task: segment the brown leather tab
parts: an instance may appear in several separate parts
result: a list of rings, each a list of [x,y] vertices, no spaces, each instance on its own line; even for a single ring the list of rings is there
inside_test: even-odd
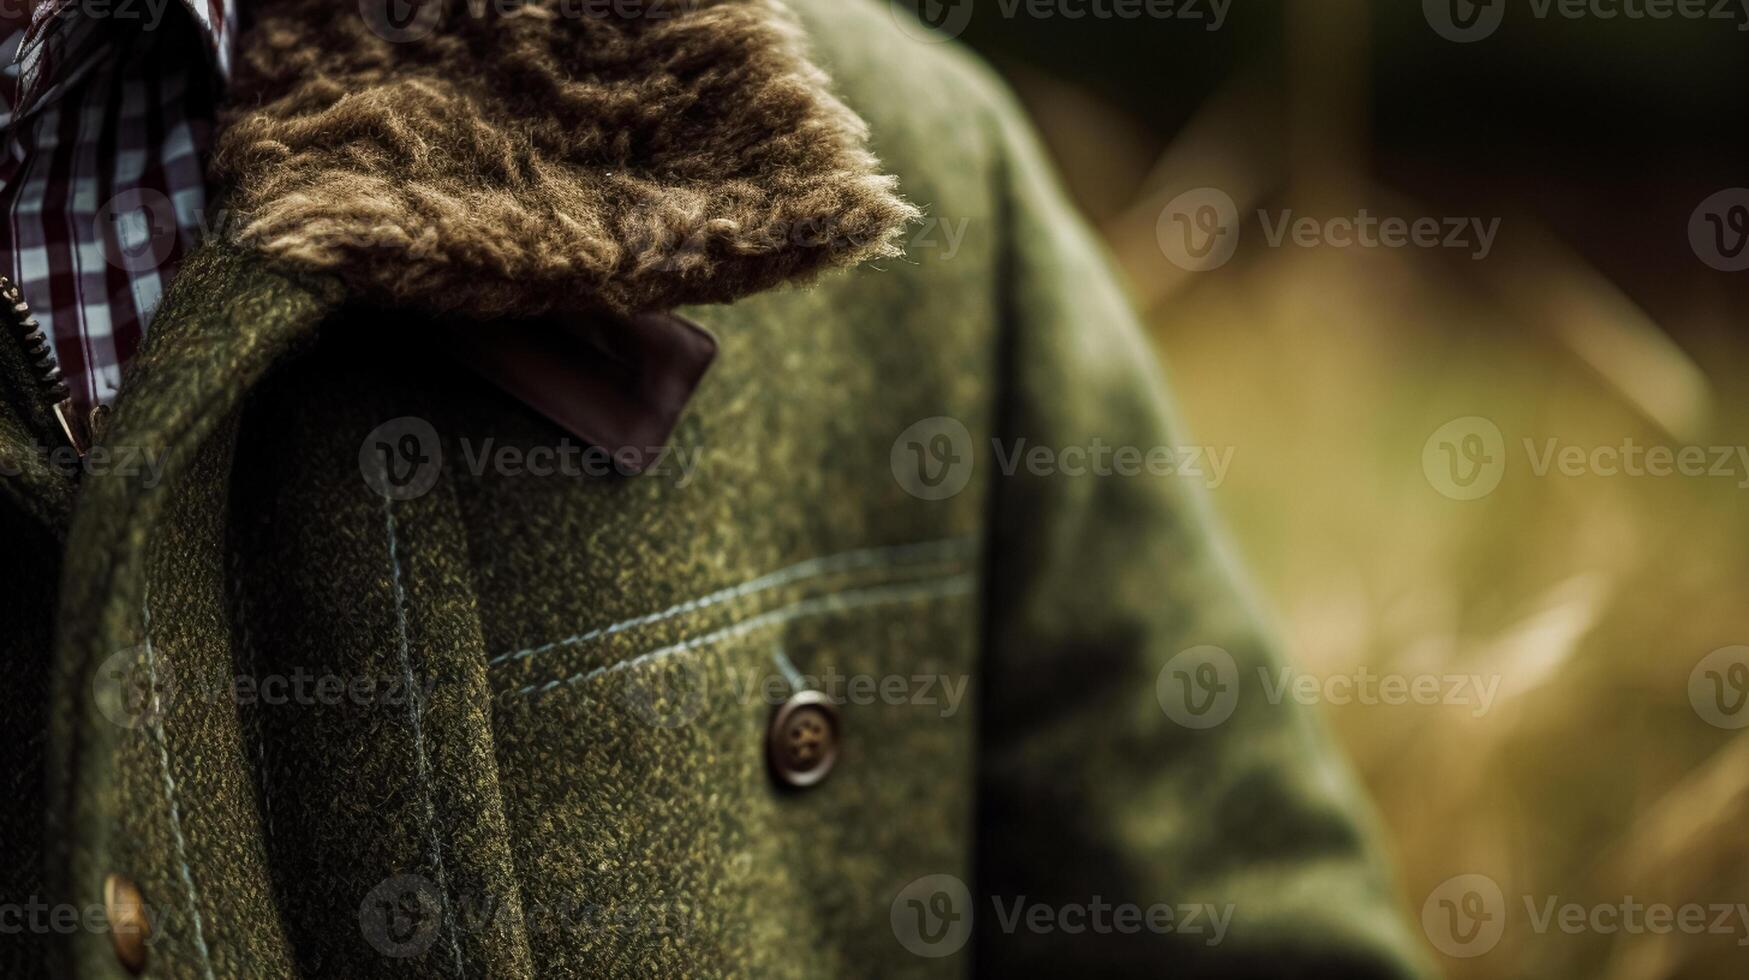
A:
[[[451,332],[457,357],[492,383],[588,443],[607,451],[622,468],[640,473],[664,451],[684,409],[717,353],[717,341],[709,332],[675,313],[650,313],[629,317],[599,316],[561,320],[545,319],[456,328]]]

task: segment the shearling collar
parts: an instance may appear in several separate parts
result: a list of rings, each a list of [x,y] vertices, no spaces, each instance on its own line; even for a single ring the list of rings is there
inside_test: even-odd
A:
[[[805,58],[799,26],[778,0],[527,0],[430,0],[403,22],[369,16],[372,7],[398,10],[395,0],[337,7],[329,0],[262,0],[239,44],[234,80],[211,168],[240,221],[232,226],[249,246],[294,271],[333,274],[361,299],[471,317],[607,310],[626,313],[729,300],[825,270],[897,254],[902,226],[916,216],[866,147],[866,125],[828,91],[826,77]]]

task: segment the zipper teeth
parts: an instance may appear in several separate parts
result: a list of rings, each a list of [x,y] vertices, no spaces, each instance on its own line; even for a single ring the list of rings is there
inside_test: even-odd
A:
[[[0,301],[5,307],[5,318],[22,346],[27,360],[35,375],[41,393],[51,407],[70,399],[70,391],[60,367],[51,342],[35,318],[19,287],[8,277],[0,274]]]

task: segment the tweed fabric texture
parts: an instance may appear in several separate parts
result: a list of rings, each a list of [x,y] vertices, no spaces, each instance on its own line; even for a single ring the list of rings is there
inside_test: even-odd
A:
[[[29,537],[23,568],[64,567],[56,606],[43,793],[42,887],[54,901],[89,903],[111,871],[129,874],[160,913],[149,976],[1001,976],[1042,974],[1409,977],[1425,969],[1396,909],[1363,801],[1304,707],[1246,688],[1229,723],[1195,732],[1164,716],[1154,683],[1173,655],[1196,644],[1221,645],[1251,677],[1281,657],[1229,568],[1200,498],[1182,482],[1002,472],[990,443],[1178,445],[1160,380],[1106,262],[1074,219],[1010,101],[964,56],[903,41],[884,4],[812,0],[796,5],[817,55],[909,196],[966,228],[957,250],[915,246],[906,260],[682,312],[718,334],[723,350],[671,441],[693,464],[632,478],[512,467],[565,434],[430,349],[430,314],[337,276],[295,274],[260,252],[215,242],[190,257],[120,398],[105,442],[166,452],[162,481],[102,472],[52,499],[15,480],[6,499],[24,521],[71,510],[70,524]],[[846,702],[842,758],[828,780],[802,792],[778,787],[765,768],[765,725],[796,676],[936,677],[964,684],[964,700]],[[993,902],[1230,905],[1225,938],[1167,932],[1094,936],[1004,927]],[[915,422],[945,417],[965,427],[974,465],[961,490],[932,499],[896,477],[895,444]],[[931,876],[957,877],[971,892],[969,941],[930,957],[903,939],[904,889]],[[364,681],[371,697],[302,705],[196,692],[299,675]],[[122,977],[106,934],[82,931],[45,939],[56,975]],[[428,427],[422,492],[379,493],[399,440],[376,434],[412,418]],[[159,696],[157,710],[117,725],[94,696],[118,662]],[[41,430],[12,410],[0,434]]]
[[[50,677],[48,652],[52,646],[55,592],[63,544],[34,517],[9,504],[0,505],[0,539],[8,542],[8,559],[0,563],[0,593],[6,597],[6,628],[0,631],[0,655],[7,666],[5,687],[7,702],[0,714],[0,785],[5,787],[5,805],[0,808],[0,894],[8,899],[47,895],[45,853],[49,832],[45,825]],[[51,936],[20,930],[0,942],[0,976],[32,978],[44,976]]]

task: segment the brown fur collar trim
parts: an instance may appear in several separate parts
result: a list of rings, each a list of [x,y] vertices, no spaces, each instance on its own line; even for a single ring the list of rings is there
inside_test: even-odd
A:
[[[335,5],[331,0],[260,0],[254,25],[245,32],[213,163],[243,242],[294,268],[337,275],[363,299],[477,317],[605,309],[629,313],[729,300],[825,270],[898,254],[902,227],[917,215],[867,149],[865,124],[827,91],[827,79],[804,57],[800,28],[778,0],[664,0],[631,17],[632,0],[604,4],[577,0],[431,0],[405,24],[360,15],[360,8],[400,8],[398,0]]]

